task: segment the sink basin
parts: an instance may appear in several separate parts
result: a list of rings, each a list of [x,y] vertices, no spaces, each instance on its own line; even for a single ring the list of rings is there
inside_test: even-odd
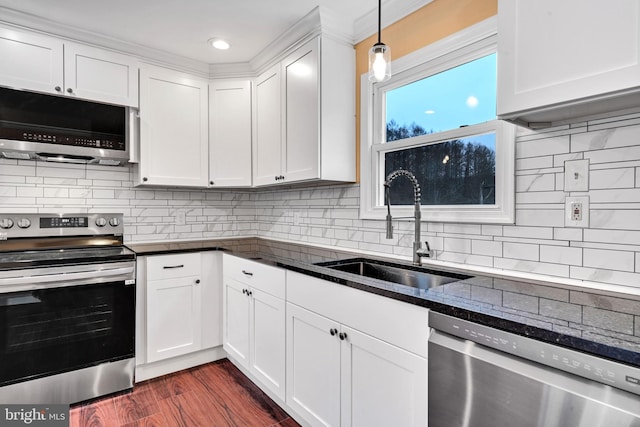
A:
[[[421,289],[428,289],[448,283],[471,278],[471,276],[449,272],[435,270],[414,266],[384,262],[376,260],[359,258],[357,259],[352,259],[319,263],[317,265],[362,276],[390,282]]]

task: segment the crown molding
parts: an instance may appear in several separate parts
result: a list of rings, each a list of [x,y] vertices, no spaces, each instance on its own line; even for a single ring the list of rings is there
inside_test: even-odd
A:
[[[382,29],[396,22],[410,14],[432,2],[434,0],[388,0],[382,2]],[[376,7],[354,21],[353,43],[356,44],[377,33],[378,29],[378,11]]]
[[[209,76],[211,79],[222,78],[254,78],[257,73],[253,70],[248,62],[243,63],[226,63],[216,64],[214,63],[209,65]]]
[[[208,77],[209,65],[205,63],[188,58],[145,46],[116,39],[97,33],[68,26],[39,17],[0,6],[1,23],[8,25],[42,33],[46,35],[51,35],[71,41],[78,42],[116,51],[138,57],[142,61],[170,67],[179,71],[184,71],[204,77]]]
[[[313,10],[299,20],[294,25],[279,36],[257,55],[249,61],[251,67],[258,75],[262,72],[285,57],[292,51],[310,39],[321,34],[330,36],[336,40],[353,47],[353,23],[338,14],[320,6],[316,6]]]
[[[209,64],[146,46],[124,41],[93,32],[76,28],[12,9],[0,6],[1,23],[11,26],[37,32],[120,52],[134,56],[145,62],[208,78],[249,78],[254,77],[285,57],[292,51],[312,38],[321,34],[351,46],[377,32],[377,9],[373,9],[353,22],[338,14],[323,7],[317,6],[274,40],[256,56],[246,63]],[[388,0],[382,4],[383,27],[391,24],[429,3],[434,0]]]

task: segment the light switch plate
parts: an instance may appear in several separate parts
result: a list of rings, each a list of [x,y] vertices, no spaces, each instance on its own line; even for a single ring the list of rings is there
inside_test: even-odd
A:
[[[565,192],[578,191],[589,191],[589,159],[585,160],[574,160],[566,161],[564,165],[565,176],[564,189]]]
[[[565,227],[573,227],[584,228],[589,227],[589,196],[581,196],[579,197],[565,197]]]

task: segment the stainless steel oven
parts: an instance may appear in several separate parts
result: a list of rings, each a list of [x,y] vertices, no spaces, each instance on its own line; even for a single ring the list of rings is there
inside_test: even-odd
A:
[[[63,214],[14,215],[0,214],[0,322],[0,403],[72,403],[131,388],[133,384],[135,321],[135,254],[122,244],[123,227],[121,214]]]

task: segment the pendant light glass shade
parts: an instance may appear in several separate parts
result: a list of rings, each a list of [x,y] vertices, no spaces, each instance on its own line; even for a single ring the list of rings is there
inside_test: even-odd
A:
[[[390,79],[391,75],[391,69],[390,65],[391,59],[391,48],[380,42],[373,45],[369,51],[369,81],[376,82],[381,82]]]
[[[390,48],[381,42],[381,4],[382,0],[378,0],[378,40],[369,51],[369,81],[374,82],[381,82],[390,79],[391,75],[390,63],[391,59]]]

